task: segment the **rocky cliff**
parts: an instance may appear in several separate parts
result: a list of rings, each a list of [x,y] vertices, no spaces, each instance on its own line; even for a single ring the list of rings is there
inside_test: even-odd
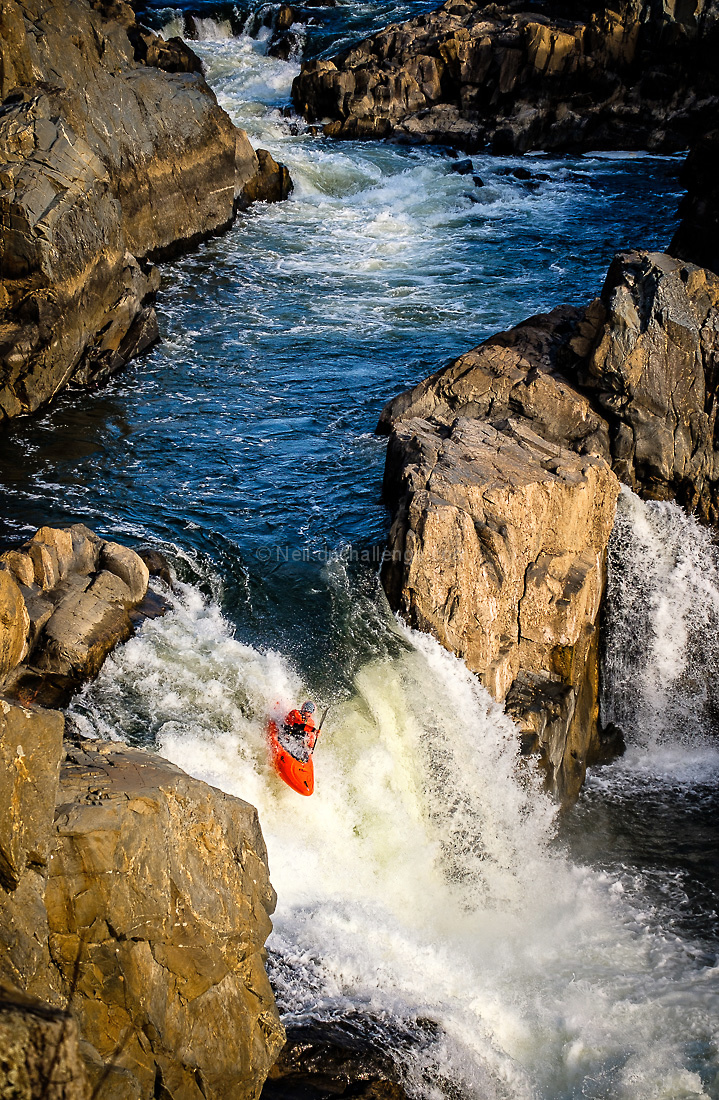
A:
[[[670,3],[659,6],[648,0],[621,0],[617,4],[542,2],[479,3],[474,0],[448,0],[442,7],[402,24],[392,25],[332,59],[306,62],[292,89],[295,106],[308,120],[325,122],[325,134],[343,138],[390,137],[400,141],[449,144],[472,152],[490,143],[495,152],[525,152],[532,149],[573,150],[616,148],[670,151],[685,148],[693,138],[714,124],[719,98],[719,82],[714,61],[719,40],[719,8],[715,0],[693,0],[687,5]]]
[[[82,384],[105,377],[157,339],[157,325],[151,303],[159,279],[149,260],[171,253],[229,225],[237,206],[259,198],[285,198],[290,185],[288,174],[265,153],[256,154],[243,131],[235,128],[203,79],[199,59],[179,39],[167,44],[136,24],[130,5],[114,0],[5,0],[0,9],[0,226],[0,419],[35,410],[70,382]]]
[[[584,310],[563,307],[499,334],[394,400],[383,411],[378,429],[389,434],[384,495],[394,514],[383,578],[391,605],[460,655],[520,723],[525,750],[540,752],[552,786],[565,800],[577,794],[588,762],[602,757],[610,748],[598,723],[598,631],[606,551],[620,479],[649,499],[676,499],[708,521],[719,520],[719,437],[716,430],[719,371],[719,276],[665,254],[635,252],[617,256],[610,270],[601,297]]]
[[[256,1098],[285,1038],[264,967],[264,947],[276,898],[269,881],[266,852],[255,808],[191,778],[156,755],[118,743],[65,741],[63,714],[38,706],[38,700],[61,698],[97,672],[107,652],[130,633],[137,617],[162,610],[147,594],[148,568],[136,553],[76,525],[68,529],[42,528],[28,543],[0,558],[0,1015],[0,1092],[9,1096],[97,1097],[115,1100]]]

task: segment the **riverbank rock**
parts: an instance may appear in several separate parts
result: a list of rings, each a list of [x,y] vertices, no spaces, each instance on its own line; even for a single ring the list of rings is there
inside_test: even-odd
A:
[[[7,0],[0,11],[0,178],[0,272],[0,419],[34,411],[71,382],[84,385],[101,380],[151,345],[158,335],[152,300],[160,281],[150,262],[175,253],[230,225],[237,207],[262,198],[272,202],[285,192],[266,158],[261,163],[243,132],[236,129],[203,79],[199,59],[179,40],[167,44],[136,23],[130,5],[91,3],[87,0]]]
[[[573,379],[601,412],[608,423],[613,468],[621,480],[647,499],[674,499],[707,522],[719,522],[719,439],[716,434],[719,367],[719,275],[661,253],[634,252],[617,255],[609,271],[594,318],[602,317],[591,351]]]
[[[63,741],[64,721],[61,713],[34,707],[23,707],[0,698],[0,980],[58,1005],[60,999],[49,956],[47,918],[44,903],[45,884],[53,835],[54,811]]]
[[[342,138],[390,138],[411,143],[438,143],[473,151],[489,145],[499,153],[522,153],[529,150],[644,149],[674,152],[713,124],[719,102],[719,83],[714,62],[718,40],[716,0],[687,6],[666,5],[660,10],[648,0],[624,0],[612,6],[579,6],[561,2],[488,4],[449,0],[439,8],[398,25],[394,24],[331,59],[306,62],[292,87],[295,107],[308,121],[325,123],[325,134]]]
[[[681,181],[688,191],[678,208],[682,219],[668,250],[673,255],[719,274],[719,178],[716,167],[719,162],[719,129],[706,133],[692,148],[682,170]]]
[[[599,738],[597,691],[597,621],[604,584],[605,555],[620,485],[604,459],[579,455],[541,438],[523,420],[488,421],[458,417],[448,429],[416,418],[400,422],[389,442],[385,487],[395,513],[382,580],[390,602],[414,628],[429,631],[477,672],[494,698],[504,702],[513,689],[513,704],[529,749],[541,751],[551,784],[563,799],[577,795],[588,760],[597,754]],[[560,709],[559,721],[538,720],[537,696],[551,693]]]
[[[8,1040],[0,1055],[0,1071],[21,1090],[7,1095],[36,1097],[25,1085],[46,1073],[51,1038],[63,1034],[53,1096],[87,1096],[87,1076],[99,1100],[172,1095],[176,1100],[255,1099],[285,1039],[264,967],[264,946],[275,901],[268,875],[266,851],[254,807],[191,778],[160,757],[119,743],[63,744],[63,715],[0,700],[0,1019],[0,1037]],[[43,997],[43,1009],[23,1011],[23,994]]]
[[[715,431],[719,369],[719,279],[712,272],[664,254],[636,252],[616,256],[599,299],[582,310],[564,306],[493,337],[390,402],[382,412],[377,430],[390,434],[383,492],[394,516],[382,579],[391,604],[413,625],[428,631],[461,656],[519,722],[525,751],[539,751],[552,786],[564,800],[577,794],[587,761],[606,758],[612,747],[598,723],[598,618],[603,590],[603,565],[620,479],[648,499],[675,499],[708,522],[719,521],[719,451]]]
[[[309,1100],[325,1100],[329,1096],[354,1100],[408,1100],[408,1095],[401,1083],[397,1065],[404,1048],[420,1044],[423,1034],[408,1037],[400,1033],[394,1036],[393,1059],[387,1051],[386,1040],[370,1015],[357,1012],[356,1016],[340,1017],[330,1022],[316,1023],[308,1022],[287,1028],[287,1040],[276,1063],[272,1066],[262,1092],[262,1100],[296,1100],[297,1096]]]
[[[96,675],[109,651],[119,642],[127,639],[133,631],[133,612],[142,606],[148,590],[149,570],[139,555],[125,546],[100,538],[81,524],[62,529],[43,527],[23,547],[0,554],[0,692],[25,703],[34,702],[56,705],[64,703],[77,686]]]
[[[123,1082],[123,1094],[149,1097],[168,1094],[176,1098],[254,1100],[285,1039],[264,968],[264,945],[276,899],[268,878],[266,850],[254,807],[192,778],[155,755],[120,744],[86,742],[67,749],[60,776],[55,833],[46,895],[51,957],[60,974],[83,1040],[94,1049],[85,1053],[92,1077],[110,1062]]]
[[[41,1097],[50,1100],[91,1100],[91,1091],[79,1045],[76,1024],[68,1012],[26,995],[14,987],[0,983],[0,1095],[8,1100],[37,1100]]]

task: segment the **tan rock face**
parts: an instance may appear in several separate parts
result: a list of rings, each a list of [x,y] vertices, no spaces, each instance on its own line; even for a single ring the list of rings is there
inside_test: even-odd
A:
[[[27,652],[30,623],[29,615],[20,589],[12,573],[0,568],[0,681],[22,660]]]
[[[66,529],[42,528],[21,549],[7,552],[0,560],[0,688],[21,702],[53,700],[56,704],[83,681],[96,675],[109,651],[119,642],[128,639],[133,629],[129,612],[143,601],[148,589],[149,570],[138,554],[125,546],[100,539],[81,524]]]
[[[14,987],[0,983],[0,1095],[9,1100],[36,1100],[40,1096],[52,1100],[90,1100],[90,1086],[80,1050],[76,1024],[67,1012],[24,994]]]
[[[263,964],[263,949],[275,900],[268,878],[265,848],[254,808],[192,779],[161,758],[122,745],[88,743],[69,751],[62,771],[57,810],[57,832],[46,896],[52,956],[68,988],[77,969],[79,976],[72,1006],[83,1036],[103,1061],[112,1058],[138,1084],[140,1096],[152,1096],[158,1081],[176,1098],[255,1098],[284,1038]]]
[[[47,937],[47,924],[43,899],[49,851],[52,844],[54,809],[62,748],[64,721],[59,712],[15,706],[0,698],[0,979],[17,984],[46,998],[52,996]]]
[[[585,673],[586,660],[595,634],[604,578],[604,557],[620,485],[603,458],[577,455],[542,439],[521,421],[488,422],[458,418],[449,431],[439,432],[434,424],[416,419],[400,422],[389,444],[387,464],[397,506],[382,580],[391,602],[413,626],[433,633],[443,644],[464,658],[499,702],[505,700],[520,674],[532,673],[540,682],[562,691],[567,698],[564,735],[566,742]],[[564,751],[547,758],[554,786],[562,796],[575,792],[576,780],[563,766]],[[582,770],[598,736],[596,711],[583,748]],[[538,747],[545,745],[539,731],[525,721],[525,729],[537,733]]]
[[[140,264],[138,258],[166,256],[229,224],[239,203],[286,196],[288,183],[277,165],[283,189],[230,120],[203,79],[199,59],[181,42],[165,43],[136,25],[129,5],[90,3],[86,0],[7,0],[0,9],[0,93],[5,101],[0,126],[0,364],[0,418],[32,411],[51,399],[70,380],[82,385],[104,378],[157,339],[157,322],[150,302],[160,282],[156,271]]]
[[[629,253],[616,256],[600,298],[583,311],[563,307],[494,337],[388,404],[377,429],[391,434],[385,473],[385,496],[394,512],[390,549],[396,558],[385,565],[384,582],[392,605],[464,658],[521,724],[526,749],[540,748],[554,787],[566,798],[579,790],[587,760],[608,753],[598,725],[598,612],[603,589],[603,562],[620,478],[647,498],[675,499],[711,522],[719,518],[719,448],[716,432],[719,367],[719,276],[663,254]]]
[[[440,7],[403,24],[390,26],[334,58],[306,62],[292,88],[295,106],[308,120],[324,122],[327,135],[344,138],[393,137],[401,141],[450,144],[473,152],[490,142],[497,152],[525,152],[531,149],[648,148],[683,149],[696,132],[714,125],[719,94],[714,63],[716,0],[701,3],[691,12],[664,5],[660,13],[646,0],[625,0],[590,15],[557,0],[534,11],[510,5],[486,5],[449,0]],[[652,82],[642,79],[651,71]]]

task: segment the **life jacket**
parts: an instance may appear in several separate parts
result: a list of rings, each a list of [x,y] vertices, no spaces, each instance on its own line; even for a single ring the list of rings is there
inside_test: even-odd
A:
[[[285,726],[290,728],[292,732],[298,735],[302,735],[308,748],[313,750],[316,740],[316,733],[314,720],[312,715],[305,717],[298,709],[294,709],[287,714],[284,722]]]

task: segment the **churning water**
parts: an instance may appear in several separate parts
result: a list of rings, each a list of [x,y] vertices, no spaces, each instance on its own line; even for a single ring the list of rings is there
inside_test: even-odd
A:
[[[266,57],[266,33],[240,9],[194,4],[194,16],[169,8],[153,16],[169,35],[190,27],[220,101],[253,138],[289,165],[296,187],[290,202],[247,212],[230,232],[164,269],[161,345],[98,393],[67,396],[31,424],[15,424],[1,445],[9,536],[19,537],[43,522],[81,521],[121,539],[158,546],[171,556],[180,579],[170,615],[145,625],[70,708],[73,720],[84,733],[153,746],[188,770],[258,806],[279,901],[269,955],[273,983],[286,1021],[357,1019],[397,1057],[408,1089],[419,1098],[719,1098],[719,986],[713,940],[716,919],[715,758],[705,735],[711,724],[717,587],[713,545],[679,510],[624,496],[612,551],[606,716],[623,727],[630,748],[624,760],[593,775],[578,808],[561,823],[531,770],[517,770],[515,728],[458,660],[391,618],[377,581],[371,550],[386,532],[379,492],[385,445],[372,432],[383,401],[489,334],[539,310],[597,293],[613,251],[633,245],[661,247],[670,236],[676,160],[638,157],[530,157],[521,162],[543,178],[527,184],[510,175],[518,160],[474,156],[473,177],[452,171],[455,160],[441,150],[326,142],[286,111],[296,63]],[[306,801],[281,786],[268,765],[263,730],[267,709],[309,693],[333,706],[316,755],[317,793]],[[309,50],[325,51],[421,5],[356,4],[326,10],[306,32]]]

